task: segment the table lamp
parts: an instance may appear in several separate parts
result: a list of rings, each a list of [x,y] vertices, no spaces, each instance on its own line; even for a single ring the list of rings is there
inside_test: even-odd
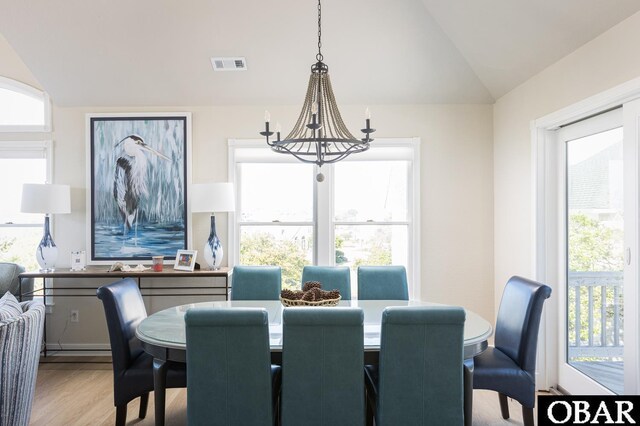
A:
[[[205,260],[211,269],[219,269],[223,258],[223,250],[221,242],[216,233],[215,220],[214,212],[231,212],[235,210],[235,197],[233,183],[208,183],[206,184],[193,184],[191,187],[191,209],[192,213],[205,212],[211,213],[211,225],[209,237],[204,246],[204,256]]]
[[[50,223],[49,219],[51,214],[66,214],[70,213],[70,187],[67,185],[49,184],[24,184],[22,193],[21,212],[26,213],[45,213],[44,230],[44,235],[37,248],[36,253],[36,259],[42,271],[54,271],[58,255],[58,249],[55,244],[50,233]]]

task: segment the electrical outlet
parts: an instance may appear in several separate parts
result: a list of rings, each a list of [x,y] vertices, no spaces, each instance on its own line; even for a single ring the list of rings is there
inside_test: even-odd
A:
[[[77,310],[71,310],[70,313],[70,321],[73,322],[79,322],[79,311]]]

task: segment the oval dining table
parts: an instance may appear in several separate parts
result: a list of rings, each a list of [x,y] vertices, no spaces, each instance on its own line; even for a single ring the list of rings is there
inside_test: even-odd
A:
[[[155,419],[155,425],[164,425],[167,361],[186,363],[186,337],[184,314],[190,309],[248,307],[263,308],[267,310],[269,317],[269,334],[272,363],[280,365],[282,356],[282,313],[285,308],[280,301],[262,301],[215,301],[181,305],[160,311],[145,318],[137,327],[136,334],[146,352],[153,356]],[[350,301],[341,301],[338,306],[362,308],[364,315],[364,340],[363,344],[365,364],[377,364],[380,346],[380,336],[382,312],[388,306],[442,306],[435,303],[416,301],[386,300],[352,300]],[[464,359],[471,359],[486,349],[493,330],[490,323],[470,310],[465,309],[466,313],[464,332]],[[472,391],[473,387],[472,376],[472,368],[468,365],[465,369],[465,425],[471,425]]]

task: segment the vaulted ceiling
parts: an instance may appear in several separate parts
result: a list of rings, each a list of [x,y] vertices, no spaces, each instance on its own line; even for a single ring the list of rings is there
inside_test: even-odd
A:
[[[59,106],[279,105],[301,103],[317,48],[317,4],[315,0],[133,0],[32,0],[28,1],[0,0],[0,32]],[[638,0],[324,0],[322,4],[322,49],[339,103],[351,104],[489,103],[640,9]],[[210,56],[246,56],[248,70],[240,72],[212,72]]]

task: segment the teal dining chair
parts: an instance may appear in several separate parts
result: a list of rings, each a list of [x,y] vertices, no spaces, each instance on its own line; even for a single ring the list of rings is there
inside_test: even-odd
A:
[[[245,425],[268,426],[276,424],[277,403],[281,374],[281,368],[270,364],[269,322],[267,310],[260,308],[210,308],[205,309],[190,309],[185,313],[187,357],[187,419],[190,426],[205,425],[210,426]]]
[[[304,266],[302,274],[302,282],[303,284],[308,281],[317,281],[321,283],[324,290],[332,290],[337,289],[340,293],[342,300],[351,300],[351,291],[350,268],[348,267],[326,266]]]
[[[281,285],[281,268],[278,266],[234,266],[232,275],[231,300],[279,300]]]
[[[359,308],[300,307],[283,309],[283,333],[281,415],[282,425],[309,426],[351,426],[364,425],[365,419],[364,388],[363,311]]]
[[[404,266],[360,266],[358,269],[358,299],[363,300],[408,300],[408,288],[406,270]]]
[[[465,312],[461,307],[438,306],[434,307],[388,307],[382,313],[379,365],[366,365],[365,370],[367,394],[367,424],[375,417],[376,426],[395,425],[462,425],[464,420],[463,399],[463,347]]]

